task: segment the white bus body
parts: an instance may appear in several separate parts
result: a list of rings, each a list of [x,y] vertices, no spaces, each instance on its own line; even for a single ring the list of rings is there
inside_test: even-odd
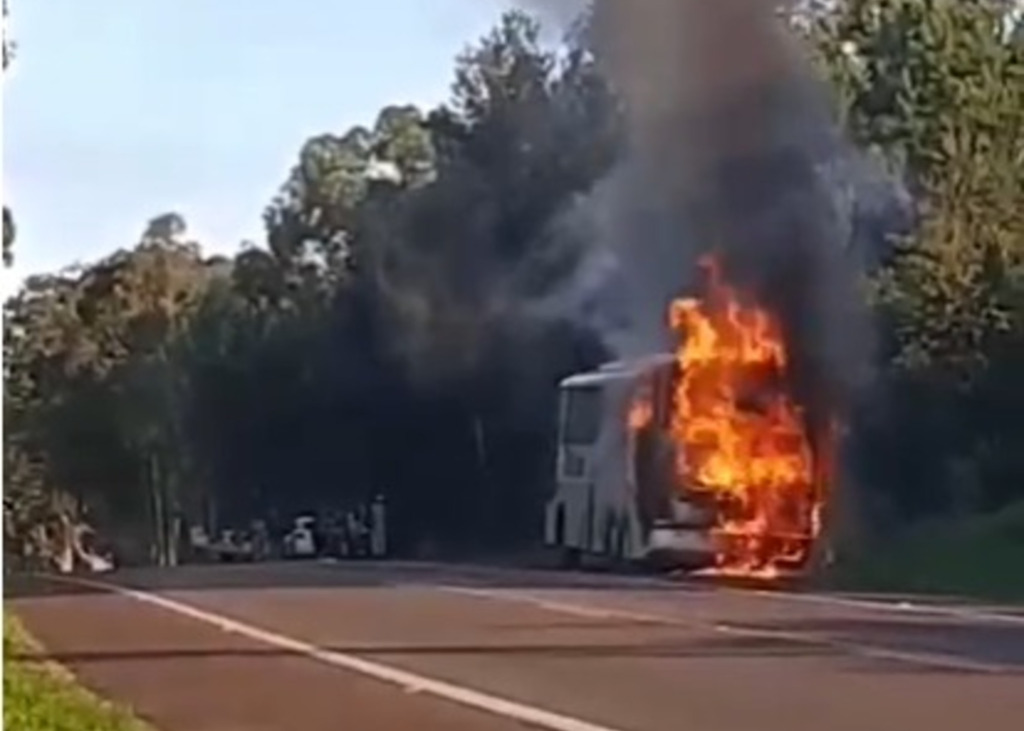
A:
[[[687,498],[667,473],[676,471],[672,463],[677,458],[667,434],[675,361],[669,354],[634,361],[610,363],[596,371],[571,376],[561,382],[555,493],[547,505],[545,519],[545,544],[562,552],[564,559],[573,563],[587,553],[621,561],[654,561],[662,565],[696,568],[709,565],[715,558],[708,531],[713,513]],[[652,406],[649,426],[639,431],[630,427],[630,411],[642,392]]]

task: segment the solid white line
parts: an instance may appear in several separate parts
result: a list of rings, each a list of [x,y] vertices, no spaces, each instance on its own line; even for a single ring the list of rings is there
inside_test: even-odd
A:
[[[328,650],[294,638],[269,631],[153,593],[124,587],[114,584],[76,577],[47,576],[52,579],[109,592],[214,626],[225,632],[232,633],[336,667],[355,672],[398,687],[407,693],[424,693],[492,714],[553,731],[621,731],[615,729],[521,703],[445,681],[424,676],[345,653]]]
[[[449,586],[437,586],[441,591],[494,600],[529,604],[548,611],[584,618],[631,621],[692,629],[710,629],[716,632],[736,636],[778,640],[822,647],[830,647],[853,655],[926,667],[995,674],[1012,674],[1021,672],[1017,667],[971,660],[939,654],[896,650],[872,645],[850,642],[816,634],[755,627],[726,622],[716,623],[704,622],[657,614],[597,607],[560,601],[554,601],[516,590],[494,590]]]

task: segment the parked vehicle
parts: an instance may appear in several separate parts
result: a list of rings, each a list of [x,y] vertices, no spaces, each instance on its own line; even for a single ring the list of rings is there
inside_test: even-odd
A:
[[[318,552],[318,543],[316,533],[316,518],[311,515],[302,515],[295,518],[293,527],[283,538],[283,553],[286,558],[310,558],[316,556]]]

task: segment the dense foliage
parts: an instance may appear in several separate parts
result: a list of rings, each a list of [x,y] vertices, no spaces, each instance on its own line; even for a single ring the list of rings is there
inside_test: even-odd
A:
[[[501,547],[534,537],[550,480],[556,382],[561,375],[596,364],[606,355],[594,334],[537,306],[572,273],[578,251],[552,231],[552,222],[613,165],[621,145],[617,104],[574,35],[557,52],[541,47],[538,26],[526,15],[510,12],[491,34],[458,60],[450,103],[429,112],[399,105],[382,110],[373,126],[310,139],[265,215],[266,245],[245,247],[232,258],[204,257],[175,213],[153,219],[135,244],[89,266],[31,279],[5,306],[4,463],[9,533],[26,538],[38,524],[83,512],[129,556],[174,561],[172,526],[181,519],[229,524],[302,510],[334,508],[382,492],[390,498],[400,551],[434,542],[457,548]],[[836,92],[840,118],[856,144],[889,164],[918,202],[914,227],[895,220],[870,233],[896,242],[870,287],[883,335],[881,397],[863,418],[865,481],[888,517],[904,521],[931,511],[992,509],[1024,496],[1024,390],[1015,378],[1024,346],[1024,44],[1005,1],[847,0],[805,7],[801,24]]]
[[[9,208],[5,204],[2,209],[2,257],[4,265],[10,265],[12,258],[12,248],[15,235],[14,221]],[[3,34],[0,43],[2,54],[2,68],[5,73],[14,53],[15,45],[13,41],[9,40],[7,32],[8,4],[3,0],[2,7]]]
[[[992,510],[1023,496],[1024,394],[1020,384],[1024,339],[1024,75],[1024,29],[1019,2],[874,1],[845,2],[820,22],[820,51],[836,90],[845,124],[855,143],[885,159],[905,183],[916,204],[913,231],[891,231],[895,250],[869,288],[880,317],[885,367],[875,412],[870,418],[867,484],[877,489],[895,518],[937,511]]]

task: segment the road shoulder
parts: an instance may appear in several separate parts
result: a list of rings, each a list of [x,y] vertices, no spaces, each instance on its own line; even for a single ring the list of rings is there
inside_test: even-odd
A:
[[[19,618],[9,611],[5,611],[3,625],[4,727],[29,731],[36,729],[104,728],[113,731],[149,731],[148,727],[129,710],[94,695],[80,685],[77,678],[63,666],[45,659],[45,650],[24,628]]]
[[[80,591],[19,598],[8,603],[46,650],[45,658],[69,668],[91,692],[132,708],[142,719],[163,731],[206,731],[241,728],[253,731],[299,728],[309,731],[347,728],[502,731],[519,727],[512,722],[436,699],[403,692],[382,684],[157,608],[112,593]]]

